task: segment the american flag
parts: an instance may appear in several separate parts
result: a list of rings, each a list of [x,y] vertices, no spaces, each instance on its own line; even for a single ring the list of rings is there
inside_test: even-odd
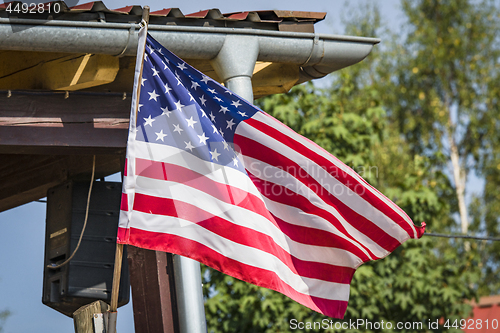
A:
[[[132,108],[118,242],[145,248],[173,253],[192,258],[236,278],[277,291],[318,312],[336,318],[343,318],[348,303],[350,282],[355,271],[362,263],[384,257],[409,238],[421,238],[425,225],[417,227],[401,209],[365,181],[353,170],[313,142],[305,138],[181,60],[148,35],[141,79],[136,69],[136,85],[141,85],[137,112]]]

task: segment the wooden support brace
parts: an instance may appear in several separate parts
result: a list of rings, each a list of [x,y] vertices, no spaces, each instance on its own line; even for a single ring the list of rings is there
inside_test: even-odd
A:
[[[77,310],[73,313],[73,317],[75,330],[75,333],[102,333],[96,330],[94,322],[98,323],[100,319],[101,321],[99,314],[105,316],[109,309],[109,305],[103,301],[99,300],[87,305],[83,306]],[[98,320],[93,319],[95,316]]]

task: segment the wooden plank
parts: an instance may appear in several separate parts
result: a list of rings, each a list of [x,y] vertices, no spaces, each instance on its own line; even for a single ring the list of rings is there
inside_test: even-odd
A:
[[[109,305],[103,301],[99,300],[87,305],[83,306],[77,310],[73,313],[73,317],[75,330],[75,333],[95,333],[94,331],[93,318],[94,314],[103,314],[109,310]]]
[[[69,179],[89,179],[92,168],[92,155],[71,155],[67,156],[53,155],[25,155],[15,154],[5,155],[0,155],[0,180],[0,212],[44,197],[45,197],[48,189],[61,183]],[[96,155],[96,178],[100,178],[114,173],[122,171],[124,154],[120,155]]]
[[[177,311],[175,297],[175,292],[173,272],[173,264],[171,255],[163,252],[147,250],[131,246],[128,246],[129,269],[132,289],[133,305],[135,328],[135,333],[178,333],[179,331]]]
[[[80,93],[70,93],[69,98],[65,98],[65,94],[36,94],[30,93],[24,94],[14,92],[9,98],[7,94],[0,94],[0,153],[7,154],[25,153],[40,154],[96,153],[92,149],[98,149],[100,153],[122,153],[126,146],[130,108],[130,98],[123,99],[122,95],[117,94],[109,95],[92,95]]]

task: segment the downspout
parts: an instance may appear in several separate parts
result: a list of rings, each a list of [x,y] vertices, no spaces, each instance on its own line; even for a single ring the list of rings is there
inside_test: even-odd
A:
[[[244,98],[251,103],[253,103],[253,92],[251,79],[255,65],[259,52],[259,46],[257,36],[245,36],[227,35],[223,45],[218,55],[210,61],[217,74],[223,81],[228,89],[234,92]]]

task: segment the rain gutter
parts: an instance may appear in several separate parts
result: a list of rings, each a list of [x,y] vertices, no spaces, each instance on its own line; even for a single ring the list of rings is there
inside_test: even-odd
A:
[[[363,60],[371,51],[374,45],[381,41],[376,38],[369,38],[311,33],[289,32],[254,29],[242,29],[211,27],[199,27],[168,25],[149,25],[149,32],[162,44],[181,58],[209,60],[219,76],[225,83],[227,87],[249,100],[253,100],[251,79],[256,61],[284,63],[300,65],[301,71],[301,82],[326,76],[330,73]],[[138,23],[126,23],[90,22],[53,20],[47,21],[28,19],[0,18],[0,50],[35,51],[106,54],[121,56],[132,56],[136,55]]]

